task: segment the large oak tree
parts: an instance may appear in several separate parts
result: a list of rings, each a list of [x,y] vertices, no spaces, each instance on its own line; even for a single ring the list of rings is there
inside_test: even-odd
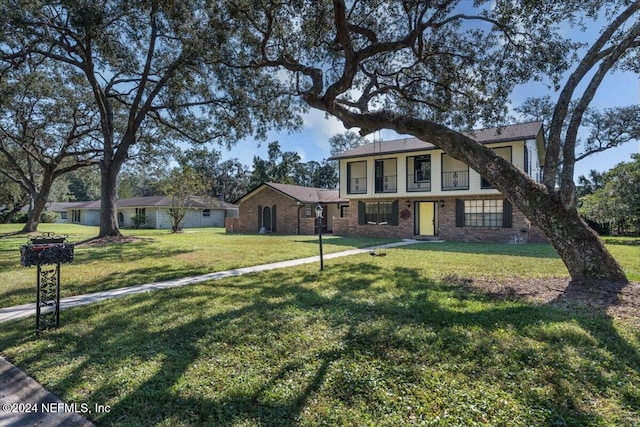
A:
[[[30,199],[30,207],[23,233],[36,231],[55,181],[67,173],[96,164],[99,151],[96,142],[99,123],[92,109],[87,107],[87,95],[77,83],[77,75],[61,75],[58,67],[45,67],[41,64],[26,63],[22,65],[22,70],[13,70],[5,75],[0,84],[0,156],[4,156],[6,167],[0,168],[0,175],[20,186]]]
[[[291,124],[287,99],[270,92],[270,87],[258,83],[249,92],[243,83],[243,72],[221,67],[217,59],[217,49],[226,43],[227,22],[221,21],[217,3],[204,1],[176,2],[155,1],[131,2],[122,0],[88,1],[4,0],[0,3],[0,46],[3,69],[17,66],[26,59],[53,61],[84,76],[85,83],[93,93],[95,111],[99,114],[102,135],[101,182],[101,211],[100,237],[120,235],[116,214],[116,179],[132,148],[143,138],[169,139],[196,142],[216,140],[232,143],[249,134],[263,135],[271,122]],[[272,99],[268,106],[262,99]]]
[[[640,42],[640,1],[478,1],[471,2],[455,0],[425,1],[336,0],[319,2],[310,0],[257,1],[228,0],[226,14],[237,23],[238,32],[227,44],[227,64],[241,68],[278,70],[272,83],[283,90],[296,92],[303,103],[337,117],[349,128],[359,127],[364,134],[381,129],[389,129],[430,142],[472,167],[495,186],[537,226],[542,229],[558,252],[576,283],[591,283],[603,280],[626,284],[626,275],[598,237],[580,218],[576,209],[574,174],[577,135],[585,112],[604,77],[618,66],[638,72],[638,46]],[[547,81],[558,89],[544,161],[544,183],[538,183],[487,148],[461,133],[479,124],[495,124],[504,119],[512,90],[516,85],[537,80]],[[596,22],[605,22],[594,42],[586,46],[565,39],[559,25],[593,29]]]

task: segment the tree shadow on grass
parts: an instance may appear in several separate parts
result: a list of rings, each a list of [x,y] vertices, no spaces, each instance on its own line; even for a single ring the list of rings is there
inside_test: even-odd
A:
[[[386,269],[379,264],[367,263],[343,263],[322,274],[311,269],[283,270],[133,297],[64,312],[62,329],[46,333],[38,344],[46,351],[74,361],[49,387],[68,401],[77,401],[82,389],[91,390],[81,400],[112,405],[110,413],[91,415],[101,425],[229,425],[240,422],[261,425],[298,425],[303,419],[310,423],[350,421],[358,425],[392,410],[408,425],[414,413],[407,409],[410,403],[428,405],[419,399],[408,403],[380,398],[381,394],[399,395],[404,387],[426,387],[425,395],[443,394],[440,406],[428,406],[428,411],[466,411],[478,404],[470,398],[455,403],[459,390],[481,385],[501,392],[539,412],[534,422],[578,424],[602,422],[597,413],[584,408],[585,390],[597,395],[607,395],[618,377],[640,370],[639,351],[624,338],[606,313],[588,313],[552,304],[537,305],[517,302],[497,302],[485,295],[462,291],[460,283],[436,282],[409,268]],[[37,353],[20,361],[20,366],[36,366],[39,372],[55,369],[59,359]],[[31,337],[16,329],[0,340],[2,347],[28,342]],[[639,399],[631,389],[620,391],[623,403],[632,407]],[[364,412],[362,420],[341,418],[350,406]],[[519,381],[538,383],[547,389],[544,393],[519,387]],[[577,368],[566,354],[578,352],[585,363]],[[440,384],[429,390],[430,373],[441,372]],[[496,412],[502,403],[490,393],[488,397]],[[619,363],[603,373],[598,365]],[[466,385],[447,376],[465,378]],[[499,381],[510,376],[511,382]]]
[[[559,258],[556,252],[550,244],[513,244],[491,243],[473,243],[451,242],[421,242],[416,244],[403,247],[403,249],[407,250],[439,252],[447,252],[486,255],[519,256],[533,258]]]

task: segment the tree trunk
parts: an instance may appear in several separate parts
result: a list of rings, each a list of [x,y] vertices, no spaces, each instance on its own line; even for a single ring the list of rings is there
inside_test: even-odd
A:
[[[14,216],[21,210],[23,206],[16,205],[4,216],[3,220],[3,224],[9,224]]]
[[[106,162],[102,161],[100,166],[101,174],[101,209],[99,238],[110,237],[117,237],[121,236],[117,219],[117,178],[120,167],[113,162]]]
[[[33,206],[29,213],[26,223],[22,230],[24,233],[36,232],[41,219],[41,215],[45,209],[53,182],[52,174],[47,170],[45,170],[41,189],[33,195]]]
[[[553,204],[549,203],[546,209],[542,209],[535,215],[529,218],[533,224],[543,230],[558,253],[568,270],[573,282],[586,285],[610,282],[624,284],[628,283],[625,273],[619,264],[608,251],[599,237],[580,217],[576,209],[567,210],[561,207],[561,203],[558,199],[554,210]]]

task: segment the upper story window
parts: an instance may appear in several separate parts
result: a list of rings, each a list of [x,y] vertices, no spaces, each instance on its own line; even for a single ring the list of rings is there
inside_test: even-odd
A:
[[[458,190],[469,190],[469,167],[464,163],[451,157],[446,154],[442,154],[441,158],[442,166],[442,178],[441,185],[443,191]]]
[[[367,194],[367,161],[358,161],[356,162],[351,162],[347,163],[347,194]]]
[[[375,160],[375,193],[392,193],[397,191],[397,162],[395,158],[391,159]]]
[[[431,155],[421,155],[423,156],[407,157],[407,191],[431,191]]]

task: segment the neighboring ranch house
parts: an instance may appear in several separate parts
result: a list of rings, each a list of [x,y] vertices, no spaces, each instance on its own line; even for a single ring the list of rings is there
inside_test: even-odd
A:
[[[119,227],[134,227],[132,217],[139,213],[145,216],[145,223],[140,227],[162,229],[172,229],[172,219],[169,214],[171,198],[166,196],[150,196],[117,200],[117,212]],[[191,197],[185,218],[181,221],[181,227],[186,228],[217,227],[224,227],[225,218],[237,216],[239,210],[235,205],[214,199],[210,199],[198,197]],[[68,210],[68,223],[98,226],[100,222],[101,201],[94,201],[74,206]]]
[[[507,200],[475,171],[431,144],[414,138],[408,138],[366,144],[330,158],[339,161],[340,183],[339,198],[349,200],[348,215],[333,220],[333,232],[338,235],[434,239],[457,241],[502,242],[529,242],[546,241],[543,233],[535,227]],[[541,121],[495,128],[477,130],[469,135],[495,152],[532,177],[535,181],[540,182],[545,143]]]
[[[282,234],[312,234],[317,233],[317,223],[315,209],[319,203],[323,208],[323,215],[322,224],[323,232],[333,232],[335,220],[349,214],[348,210],[349,200],[340,198],[338,190],[323,189],[267,182],[260,185],[247,193],[235,202],[239,208],[239,217],[226,219],[226,232],[255,233],[264,232]]]

